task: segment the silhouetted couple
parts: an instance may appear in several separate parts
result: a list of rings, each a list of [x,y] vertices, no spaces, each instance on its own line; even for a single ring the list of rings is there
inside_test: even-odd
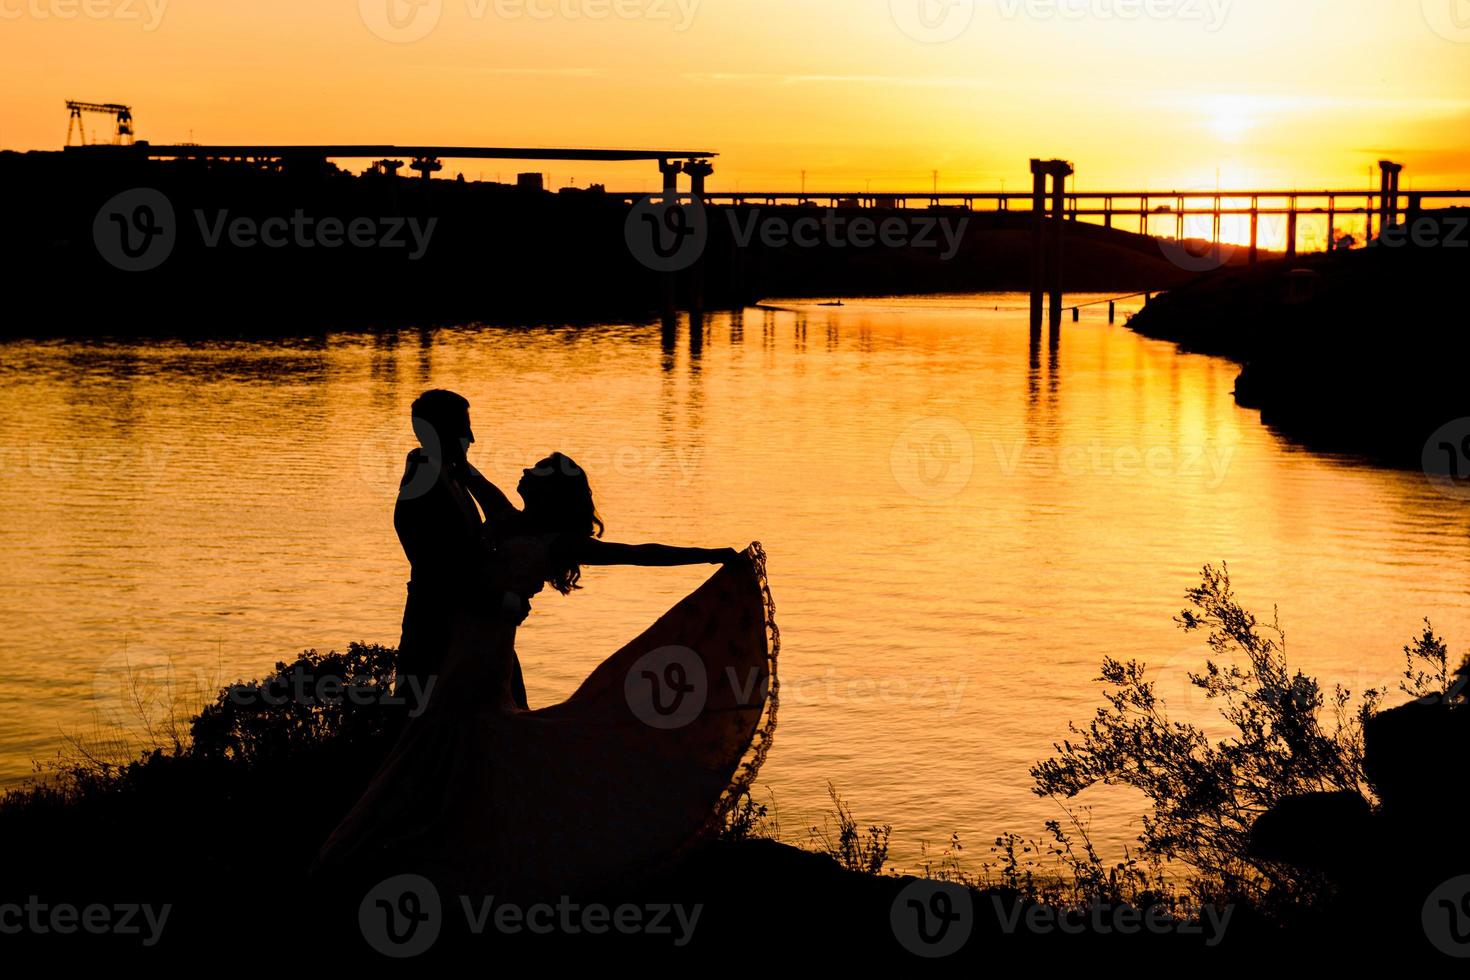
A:
[[[519,508],[466,460],[473,437],[467,400],[448,391],[429,391],[413,404],[413,426],[421,447],[409,454],[395,510],[395,526],[412,568],[396,686],[412,707],[398,742],[363,796],[322,847],[318,866],[379,877],[402,870],[424,874],[441,886],[481,893],[549,895],[654,869],[697,836],[717,826],[754,776],[774,731],[774,631],[762,552],[605,543],[586,473],[564,454],[553,453],[523,471],[517,489],[524,506]],[[564,596],[578,589],[583,565],[672,566],[721,563],[720,572],[597,668],[567,701],[530,712],[514,643],[531,601],[547,584]]]

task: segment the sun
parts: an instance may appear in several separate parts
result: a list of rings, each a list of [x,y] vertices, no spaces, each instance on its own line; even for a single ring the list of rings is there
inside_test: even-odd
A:
[[[1257,115],[1243,98],[1223,97],[1213,101],[1207,117],[1207,124],[1209,128],[1221,142],[1240,143],[1258,123]]]

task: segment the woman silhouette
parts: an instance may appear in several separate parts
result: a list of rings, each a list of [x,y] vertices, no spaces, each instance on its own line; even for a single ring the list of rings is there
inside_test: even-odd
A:
[[[775,733],[777,637],[759,544],[744,551],[605,543],[585,472],[559,452],[524,471],[518,490],[526,506],[519,511],[483,476],[469,484],[485,510],[494,558],[472,595],[485,598],[458,613],[444,670],[423,712],[409,723],[367,790],[320,850],[318,868],[371,868],[373,876],[414,871],[453,891],[534,897],[562,894],[653,870],[720,822],[753,780]],[[531,712],[517,706],[512,690],[516,627],[499,606],[507,591],[528,601],[548,584],[565,596],[577,589],[583,565],[675,566],[691,564],[724,564],[713,577],[597,668],[567,701]]]

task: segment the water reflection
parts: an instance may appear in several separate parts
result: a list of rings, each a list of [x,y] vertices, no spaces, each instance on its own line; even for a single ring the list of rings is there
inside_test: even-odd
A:
[[[0,690],[0,776],[13,781],[59,744],[58,732],[85,729],[98,678],[122,655],[171,657],[193,676],[252,677],[299,649],[397,639],[405,566],[391,529],[391,501],[410,436],[406,407],[427,386],[459,389],[476,405],[476,465],[502,481],[552,448],[586,465],[613,538],[733,546],[758,538],[767,543],[783,636],[783,726],[764,776],[791,828],[820,817],[830,779],[872,820],[894,823],[900,860],[958,830],[973,845],[1006,830],[1034,831],[1055,813],[1029,795],[1026,769],[1097,702],[1096,669],[1103,655],[1145,658],[1176,678],[1204,652],[1170,623],[1201,563],[1230,559],[1243,600],[1265,613],[1278,601],[1301,667],[1355,688],[1396,685],[1402,646],[1425,614],[1456,644],[1470,636],[1469,507],[1439,495],[1419,476],[1313,455],[1280,441],[1230,398],[1237,369],[1087,318],[1042,337],[1028,332],[1023,299],[951,297],[766,308],[668,322],[408,330],[267,341],[55,341],[6,343],[0,363],[0,544],[9,556],[0,632],[13,677]],[[533,705],[563,699],[594,665],[699,582],[700,570],[589,570],[584,593],[538,601],[522,650]],[[1098,799],[1092,838],[1106,847],[1128,840],[1134,800]]]

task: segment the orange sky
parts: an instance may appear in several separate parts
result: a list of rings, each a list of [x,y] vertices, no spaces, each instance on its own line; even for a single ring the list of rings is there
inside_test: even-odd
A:
[[[1470,184],[1470,0],[249,0],[0,0],[0,148],[56,148],[65,142],[67,97],[133,104],[139,136],[157,142],[377,142],[672,147],[720,151],[713,189],[795,189],[805,168],[810,188],[926,189],[936,168],[943,188],[1022,186],[1030,156],[1064,156],[1078,164],[1078,187],[1204,188],[1234,184],[1363,186],[1371,163],[1385,155],[1406,161],[1405,188]],[[658,175],[646,165],[547,166],[555,182],[599,180],[624,189],[654,188]],[[465,163],[468,178],[513,173],[515,164]]]

